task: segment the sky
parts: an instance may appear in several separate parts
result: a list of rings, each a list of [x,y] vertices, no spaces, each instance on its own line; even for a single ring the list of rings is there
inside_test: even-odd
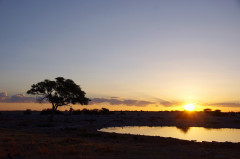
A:
[[[22,107],[12,107],[13,103],[33,105],[32,101],[33,97],[27,96],[26,91],[31,88],[32,84],[48,79],[52,80],[57,77],[69,78],[79,84],[89,98],[93,99],[92,104],[96,106],[101,105],[108,106],[113,109],[119,109],[130,110],[134,109],[149,110],[169,110],[178,109],[188,103],[194,103],[199,106],[199,110],[207,107],[231,111],[240,111],[240,4],[239,0],[143,0],[100,0],[85,1],[81,0],[40,0],[0,0],[0,17],[1,21],[0,40],[0,108],[6,110],[24,108]]]

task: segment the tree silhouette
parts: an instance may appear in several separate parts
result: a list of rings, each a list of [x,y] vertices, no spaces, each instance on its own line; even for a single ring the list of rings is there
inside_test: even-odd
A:
[[[87,105],[90,100],[91,99],[89,99],[85,97],[85,92],[81,90],[80,86],[76,84],[70,79],[65,79],[62,77],[57,77],[55,81],[52,81],[47,79],[41,82],[32,85],[30,90],[27,91],[27,94],[35,95],[39,95],[38,102],[41,103],[45,100],[46,100],[52,104],[52,111],[56,111],[59,106],[62,106],[72,104],[76,104]]]

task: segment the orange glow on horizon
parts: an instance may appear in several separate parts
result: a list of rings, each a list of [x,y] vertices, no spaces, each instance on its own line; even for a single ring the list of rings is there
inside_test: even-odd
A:
[[[186,110],[189,111],[193,111],[195,108],[195,104],[191,103],[184,106],[185,111]]]
[[[103,107],[108,109],[112,111],[138,111],[182,111],[187,110],[183,107],[186,105],[183,105],[168,107],[152,105],[143,107],[137,106],[133,106],[115,105],[103,104],[105,103],[101,104],[97,104],[84,106],[80,105],[72,105],[73,109],[85,109],[83,108],[90,109],[100,109]],[[41,111],[42,109],[51,108],[51,104],[45,103],[47,104],[31,103],[0,103],[0,111],[7,111],[24,110],[29,109],[34,110]],[[240,108],[238,107],[218,107],[209,105],[200,105],[195,103],[191,103],[194,104],[195,108],[193,111],[202,111],[207,108],[209,108],[213,110],[219,109],[223,112],[240,112]],[[62,107],[58,109],[63,111],[65,110],[69,110],[69,108],[71,107],[65,106]],[[186,103],[187,106],[190,103]]]

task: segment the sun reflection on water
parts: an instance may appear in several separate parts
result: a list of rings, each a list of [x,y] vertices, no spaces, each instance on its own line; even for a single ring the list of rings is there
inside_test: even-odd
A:
[[[108,132],[113,132],[123,134],[134,134],[152,136],[170,137],[175,138],[187,140],[195,140],[198,142],[206,141],[213,142],[211,141],[223,142],[227,142],[225,141],[232,142],[240,142],[240,138],[239,133],[240,135],[240,129],[220,128],[217,129],[215,128],[192,127],[178,127],[162,126],[164,127],[158,126],[153,127],[143,126],[128,126],[124,127],[116,127],[104,128],[99,131]]]

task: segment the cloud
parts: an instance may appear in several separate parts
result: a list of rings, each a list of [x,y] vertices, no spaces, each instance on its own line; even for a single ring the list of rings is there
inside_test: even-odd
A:
[[[119,97],[109,97],[112,99],[119,99]]]
[[[164,100],[159,98],[155,98],[153,99],[157,101],[159,105],[161,105],[165,107],[169,107],[174,106],[180,104],[180,102],[176,102]]]
[[[170,107],[175,105],[176,103],[163,100],[164,101],[159,102],[159,104],[165,106],[166,107]]]
[[[120,97],[119,97],[111,96],[113,97],[105,98],[93,98],[89,104],[93,104],[108,103],[111,105],[118,105],[133,106],[137,106],[142,107],[154,104],[155,106],[159,106],[170,107],[181,104],[182,103],[169,101],[158,98],[152,98],[152,100],[142,100],[128,99],[124,99]],[[41,98],[39,97],[28,97],[23,94],[17,94],[10,97],[8,96],[6,92],[1,92],[0,95],[0,102],[3,103],[36,103],[38,102],[38,98]],[[43,103],[48,103],[48,101],[44,100]]]
[[[0,95],[0,102],[6,99],[8,96],[6,92],[1,92]]]
[[[154,102],[142,100],[122,100],[116,97],[112,98],[112,97],[110,98],[95,98],[91,99],[90,105],[91,104],[106,103],[108,103],[112,105],[119,105],[134,106],[146,106],[152,104],[157,104]]]
[[[6,92],[2,92],[4,93],[0,93],[0,102],[5,103],[31,103],[36,102],[36,98],[32,97],[27,97],[23,94],[17,94],[10,97],[8,97]]]
[[[121,105],[132,106],[146,106],[152,104],[165,106],[163,107],[169,107],[174,106],[180,103],[178,102],[173,102],[165,100],[158,98],[154,98],[153,101],[139,100],[125,99],[125,100],[118,97],[111,97],[109,98],[95,98],[91,99],[91,100],[90,104],[107,103],[111,104],[112,105],[119,105],[123,104]]]
[[[240,107],[240,103],[228,102],[224,103],[217,103],[205,104],[203,105],[211,106],[224,107]]]

